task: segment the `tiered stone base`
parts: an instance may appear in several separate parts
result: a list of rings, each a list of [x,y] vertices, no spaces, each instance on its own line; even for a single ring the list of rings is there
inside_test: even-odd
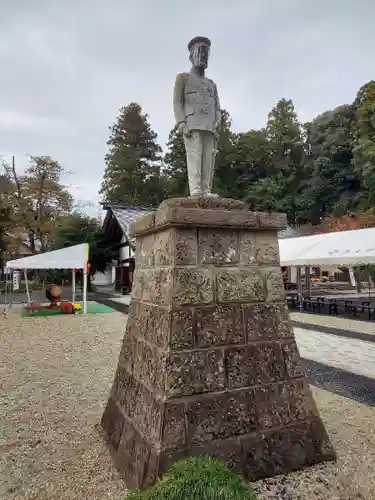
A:
[[[320,418],[300,364],[300,359],[286,307],[278,253],[277,231],[285,225],[285,220],[281,215],[248,212],[239,201],[217,199],[179,199],[165,201],[154,214],[143,218],[135,224],[133,231],[137,238],[135,278],[129,317],[113,385],[102,422],[116,464],[130,488],[142,488],[149,485],[176,460],[186,456],[208,454],[230,462],[250,479],[275,475],[334,458],[334,452]]]

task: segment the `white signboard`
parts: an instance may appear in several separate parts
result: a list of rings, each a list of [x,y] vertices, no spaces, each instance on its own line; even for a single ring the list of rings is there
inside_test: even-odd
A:
[[[13,286],[13,291],[15,291],[19,290],[20,286],[20,272],[18,271],[14,271],[12,276]]]
[[[353,268],[349,268],[349,274],[351,283],[353,287],[356,287],[356,281],[354,273],[354,269]]]

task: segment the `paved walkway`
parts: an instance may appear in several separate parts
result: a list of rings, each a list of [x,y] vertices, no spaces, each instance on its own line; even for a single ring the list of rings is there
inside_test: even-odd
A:
[[[307,376],[311,384],[329,391],[375,407],[375,339],[374,324],[342,318],[312,315],[308,314],[292,313],[291,318],[294,324],[294,329],[296,340]]]
[[[357,374],[366,376],[375,379],[375,344],[361,341],[356,339],[344,338],[318,331],[308,330],[296,327],[294,330],[297,343],[302,357],[311,360]]]

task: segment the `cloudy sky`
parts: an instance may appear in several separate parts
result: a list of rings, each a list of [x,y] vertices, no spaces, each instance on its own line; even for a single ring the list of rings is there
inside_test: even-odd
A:
[[[66,169],[73,172],[67,180],[76,199],[96,203],[103,172],[108,128],[115,119],[118,109],[132,101],[140,103],[149,115],[151,124],[159,135],[160,143],[164,144],[173,125],[171,100],[176,73],[190,69],[186,44],[195,35],[209,36],[213,42],[208,75],[217,83],[222,104],[232,115],[234,129],[239,131],[264,126],[269,109],[282,97],[292,98],[301,119],[308,120],[324,110],[351,101],[362,84],[375,77],[375,1],[368,0],[230,0],[16,0],[12,2],[3,0],[0,7],[0,61],[1,65],[0,102],[0,152],[7,160],[13,154],[20,169],[25,165],[25,154],[50,155],[61,162]]]

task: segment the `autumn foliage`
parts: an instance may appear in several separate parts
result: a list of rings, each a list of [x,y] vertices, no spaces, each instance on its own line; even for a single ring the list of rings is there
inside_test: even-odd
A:
[[[368,211],[364,211],[353,214],[350,214],[338,217],[333,217],[333,216],[325,218],[322,222],[317,228],[317,233],[323,233],[353,230],[375,227],[375,213],[369,209]]]

